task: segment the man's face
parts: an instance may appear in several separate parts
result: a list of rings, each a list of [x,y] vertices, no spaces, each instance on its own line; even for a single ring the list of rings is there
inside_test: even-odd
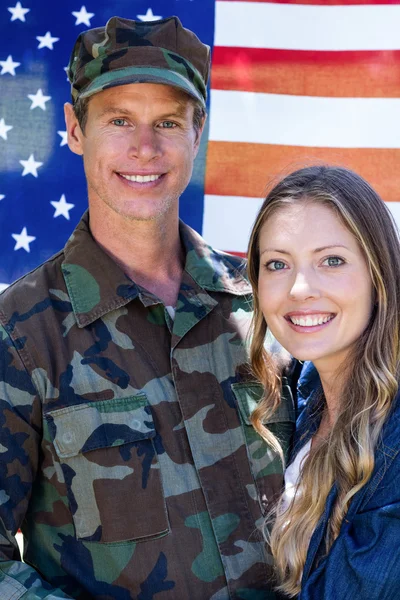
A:
[[[178,199],[188,184],[192,173],[193,163],[199,147],[200,135],[193,127],[193,104],[184,93],[164,84],[135,83],[114,87],[96,94],[89,100],[87,124],[83,135],[70,104],[66,106],[66,118],[70,149],[78,154],[83,154],[85,172],[87,180],[90,209],[104,215],[108,213],[107,207],[125,218],[143,221],[157,219],[177,210]]]

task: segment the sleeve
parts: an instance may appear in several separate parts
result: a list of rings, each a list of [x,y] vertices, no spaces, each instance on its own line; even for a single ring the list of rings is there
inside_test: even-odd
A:
[[[400,597],[400,467],[397,455],[372,497],[367,503],[365,509],[361,509],[350,522],[344,520],[340,534],[333,544],[329,553],[318,565],[304,584],[298,600],[319,600],[323,599],[347,600],[351,598],[359,600],[392,600]]]
[[[60,590],[55,590],[31,567],[21,561],[20,553],[15,536],[22,523],[29,504],[32,492],[32,485],[36,477],[42,428],[41,401],[32,380],[23,363],[17,350],[18,343],[15,347],[5,329],[0,324],[0,596],[1,600],[28,600],[69,598]],[[23,339],[18,340],[22,348]]]

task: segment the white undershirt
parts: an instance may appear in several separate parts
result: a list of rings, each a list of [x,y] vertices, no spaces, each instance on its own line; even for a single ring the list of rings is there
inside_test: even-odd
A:
[[[294,498],[302,464],[309,454],[311,447],[311,438],[300,450],[291,464],[286,468],[284,477],[285,485],[284,493],[283,494],[280,509],[282,512],[286,511],[293,499]]]
[[[166,309],[168,313],[172,320],[174,320],[176,311],[175,307],[171,306],[165,306]]]

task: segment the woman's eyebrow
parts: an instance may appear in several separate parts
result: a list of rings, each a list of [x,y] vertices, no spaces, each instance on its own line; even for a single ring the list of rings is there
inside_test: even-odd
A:
[[[343,248],[349,250],[349,249],[346,245],[337,243],[339,244],[332,244],[316,248],[313,252],[316,253],[318,253],[328,249],[337,248]]]
[[[287,251],[282,249],[266,247],[261,253],[260,256],[267,252],[274,252],[286,255],[288,255],[291,253]]]
[[[329,249],[338,248],[343,248],[349,250],[349,248],[343,244],[338,243],[336,244],[330,244],[325,246],[319,247],[313,250],[313,253],[318,253]],[[289,254],[291,253],[286,250],[278,248],[266,247],[260,254],[260,256],[267,252],[274,252],[285,255],[291,255]]]

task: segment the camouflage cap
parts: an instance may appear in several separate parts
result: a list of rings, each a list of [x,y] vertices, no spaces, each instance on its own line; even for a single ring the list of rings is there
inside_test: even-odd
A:
[[[201,42],[194,33],[183,27],[178,17],[173,16],[165,19],[151,22],[144,22],[112,17],[105,26],[82,32],[77,39],[68,65],[68,77],[71,83],[71,90],[73,102],[79,98],[85,98],[111,87],[132,83],[161,83],[181,89],[205,106],[207,84],[210,66],[210,48]]]

